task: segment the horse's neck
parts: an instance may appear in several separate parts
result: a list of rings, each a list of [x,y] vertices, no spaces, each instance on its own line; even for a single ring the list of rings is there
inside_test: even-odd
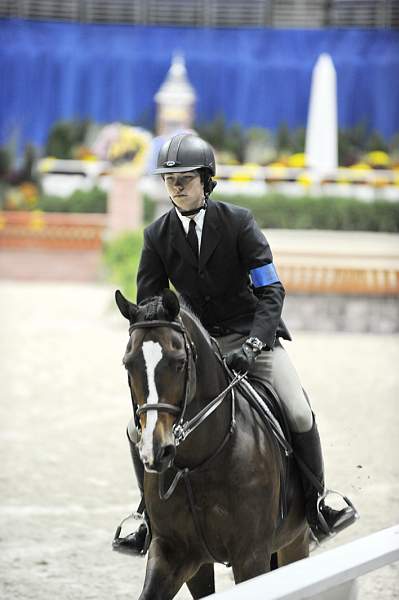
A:
[[[215,352],[208,335],[189,312],[184,311],[182,315],[184,322],[195,347],[197,357],[195,365],[196,373],[196,384],[198,400],[202,401],[205,405],[211,398],[218,394],[221,390],[226,381],[226,376],[222,365]]]
[[[192,418],[224,389],[228,384],[224,369],[213,348],[207,335],[197,323],[189,314],[185,314],[184,321],[196,348],[197,357],[195,365],[196,375],[196,393],[188,408],[188,417]],[[231,410],[230,402],[226,400],[219,407],[185,442],[179,453],[193,466],[212,455],[220,445],[230,428]]]

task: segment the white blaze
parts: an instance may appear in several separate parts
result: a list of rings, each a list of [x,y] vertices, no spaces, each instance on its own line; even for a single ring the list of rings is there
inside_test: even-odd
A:
[[[158,396],[155,383],[155,369],[162,357],[162,349],[159,343],[151,341],[145,341],[142,348],[145,362],[148,386],[149,394],[148,392],[147,404],[154,404],[158,403]],[[151,465],[154,462],[153,447],[153,435],[158,417],[158,410],[149,410],[146,414],[146,426],[143,433],[140,453],[143,460]]]

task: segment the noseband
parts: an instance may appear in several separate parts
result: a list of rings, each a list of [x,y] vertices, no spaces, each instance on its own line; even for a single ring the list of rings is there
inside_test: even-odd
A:
[[[201,411],[188,421],[184,421],[186,410],[192,394],[193,381],[192,376],[193,365],[197,358],[197,354],[195,346],[182,322],[162,320],[151,320],[149,321],[143,321],[132,324],[129,329],[129,336],[136,329],[149,329],[161,327],[165,327],[173,329],[183,334],[187,360],[187,365],[185,383],[184,403],[182,408],[166,403],[162,403],[146,404],[137,408],[136,413],[138,416],[151,410],[161,411],[180,416],[179,420],[173,426],[173,431],[176,447],[183,441],[214,412],[231,391],[232,405],[232,420],[230,432],[234,431],[235,425],[234,392],[233,388],[246,376],[246,372],[241,374],[235,374],[231,382],[206,406]]]
[[[188,335],[187,331],[182,322],[177,321],[157,320],[143,321],[132,324],[129,329],[129,336],[135,329],[150,329],[164,327],[177,331],[183,335],[187,361],[187,366],[185,372],[185,387],[183,407],[176,406],[168,403],[163,403],[145,404],[137,408],[136,413],[138,416],[151,410],[154,410],[180,416],[179,422],[175,424],[173,428],[176,441],[178,440],[176,433],[176,429],[183,424],[187,406],[191,397],[193,384],[192,377],[193,364],[197,356],[194,344]]]

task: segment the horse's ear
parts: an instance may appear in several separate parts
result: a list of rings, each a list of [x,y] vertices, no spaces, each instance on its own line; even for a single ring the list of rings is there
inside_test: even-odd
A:
[[[134,322],[136,318],[138,309],[136,305],[127,300],[120,291],[116,289],[115,296],[116,303],[122,315],[131,322]]]
[[[179,301],[175,293],[168,289],[164,289],[162,293],[162,303],[163,307],[171,320],[175,320],[180,310],[180,306]]]

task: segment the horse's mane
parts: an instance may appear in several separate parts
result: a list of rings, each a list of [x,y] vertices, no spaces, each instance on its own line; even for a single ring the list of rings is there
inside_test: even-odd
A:
[[[151,296],[153,297],[147,298],[138,304],[138,320],[143,321],[150,321],[160,319],[165,319],[169,321],[167,312],[164,308],[162,304],[162,296]]]
[[[187,314],[195,324],[202,334],[205,339],[210,346],[211,344],[211,338],[209,332],[205,328],[201,322],[198,316],[189,305],[183,298],[179,297],[180,305],[183,312]]]
[[[138,306],[139,312],[138,311],[139,320],[144,321],[148,321],[160,319],[171,320],[171,318],[164,306],[162,302],[162,296],[153,296],[142,301]],[[199,318],[185,299],[179,296],[180,309],[183,314],[189,317],[194,323],[208,344],[211,346],[211,339],[209,334],[201,322]]]

